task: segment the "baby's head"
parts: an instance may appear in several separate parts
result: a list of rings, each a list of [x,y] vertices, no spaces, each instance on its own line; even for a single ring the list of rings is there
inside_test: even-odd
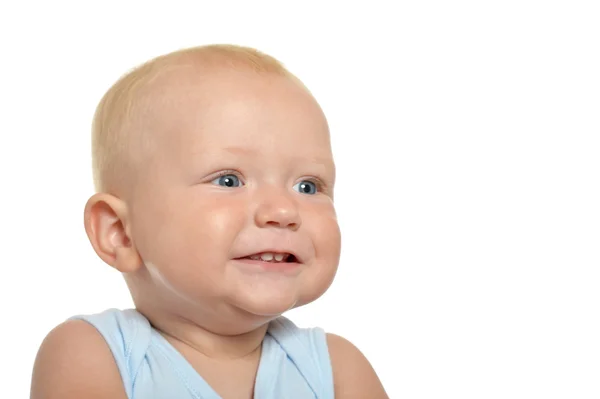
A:
[[[85,212],[86,231],[95,250],[104,261],[123,273],[137,308],[155,323],[174,318],[189,320],[215,332],[227,334],[243,333],[262,325],[289,309],[309,303],[323,294],[331,284],[338,266],[340,251],[340,233],[333,204],[334,168],[327,121],[319,105],[302,83],[273,58],[251,49],[232,46],[206,46],[176,52],[151,60],[119,80],[104,96],[95,115],[93,127],[93,167],[97,192],[88,202]]]

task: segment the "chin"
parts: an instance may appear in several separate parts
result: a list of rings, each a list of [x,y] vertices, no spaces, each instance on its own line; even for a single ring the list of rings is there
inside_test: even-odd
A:
[[[298,295],[290,291],[274,290],[258,290],[255,292],[248,292],[242,293],[238,292],[234,301],[237,307],[253,315],[264,317],[276,317],[299,305],[299,300]]]

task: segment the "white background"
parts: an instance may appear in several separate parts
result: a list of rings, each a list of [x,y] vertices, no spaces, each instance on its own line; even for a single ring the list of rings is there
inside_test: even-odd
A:
[[[336,201],[343,233],[343,253],[338,277],[330,291],[318,302],[288,314],[300,326],[320,325],[351,340],[369,357],[391,398],[600,398],[600,13],[596,1],[495,1],[319,2],[204,1],[178,2],[73,1],[3,2],[0,8],[0,202],[1,305],[0,378],[4,398],[23,398],[28,395],[31,369],[39,344],[47,332],[70,315],[132,305],[120,275],[97,258],[85,236],[82,219],[83,204],[92,192],[90,160],[90,124],[94,108],[103,93],[122,73],[151,57],[183,47],[212,43],[232,43],[254,46],[279,58],[311,88],[329,117],[339,172]]]

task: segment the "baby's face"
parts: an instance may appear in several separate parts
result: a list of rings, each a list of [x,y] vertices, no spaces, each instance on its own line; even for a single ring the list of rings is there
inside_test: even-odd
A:
[[[152,295],[156,303],[169,304],[177,312],[186,312],[216,319],[242,315],[269,317],[278,315],[291,308],[311,302],[323,294],[332,282],[340,256],[340,234],[332,199],[335,174],[327,123],[316,101],[296,83],[283,77],[228,72],[214,75],[204,81],[193,78],[166,88],[155,108],[155,151],[147,164],[130,202],[132,237],[149,273],[144,295]],[[255,259],[278,260],[283,254],[284,260],[274,263]]]

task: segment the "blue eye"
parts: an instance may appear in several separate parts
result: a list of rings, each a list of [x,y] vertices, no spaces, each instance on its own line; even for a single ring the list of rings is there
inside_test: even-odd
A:
[[[307,180],[303,180],[295,185],[294,188],[298,191],[303,194],[316,194],[318,190],[318,189],[316,184],[312,182]]]
[[[232,174],[225,174],[213,180],[212,183],[225,187],[237,187],[241,186],[241,183],[238,177]]]

